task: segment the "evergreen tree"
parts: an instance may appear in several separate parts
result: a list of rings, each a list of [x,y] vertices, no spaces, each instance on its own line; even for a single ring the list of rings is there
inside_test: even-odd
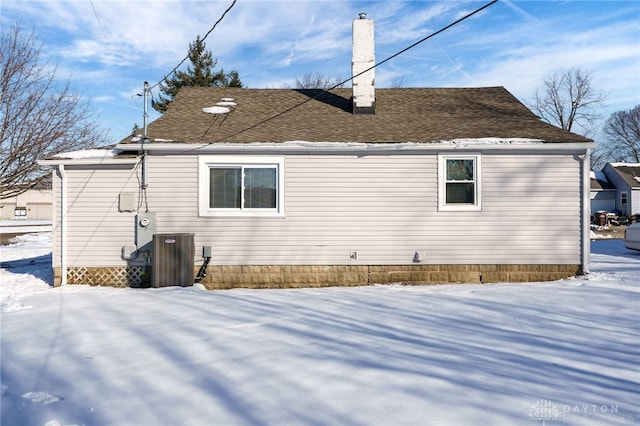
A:
[[[161,92],[166,96],[159,95],[159,100],[152,100],[152,107],[163,114],[166,111],[169,105],[182,87],[243,87],[239,75],[237,71],[232,71],[226,74],[222,68],[216,72],[213,70],[217,64],[217,60],[214,59],[211,52],[206,50],[205,44],[198,35],[194,42],[189,44],[189,51],[188,58],[191,64],[186,71],[176,71],[173,78],[167,78],[160,85]]]

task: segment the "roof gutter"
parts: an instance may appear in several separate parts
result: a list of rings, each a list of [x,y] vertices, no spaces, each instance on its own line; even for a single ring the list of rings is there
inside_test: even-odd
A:
[[[58,166],[63,165],[72,166],[95,165],[134,165],[139,162],[139,158],[135,157],[130,158],[82,158],[78,159],[68,158],[58,158],[39,160],[37,164],[44,166]]]
[[[160,154],[192,154],[221,153],[230,154],[255,152],[268,153],[306,153],[310,152],[361,153],[365,152],[370,154],[396,152],[439,152],[447,150],[498,151],[556,151],[571,152],[580,151],[596,147],[595,143],[589,142],[548,143],[541,141],[530,141],[526,142],[516,139],[505,139],[487,143],[477,140],[444,141],[440,142],[370,143],[314,142],[296,141],[276,143],[226,143],[206,144],[174,143],[158,142],[117,144],[116,148],[124,151],[140,153],[144,151]]]

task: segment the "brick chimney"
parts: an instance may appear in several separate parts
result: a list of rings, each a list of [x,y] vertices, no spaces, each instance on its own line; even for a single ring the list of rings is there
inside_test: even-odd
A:
[[[374,34],[374,24],[372,19],[367,19],[365,13],[360,13],[358,19],[353,20],[352,33],[352,75],[354,78],[352,81],[352,101],[354,114],[375,114],[375,70],[372,69],[360,75],[359,74],[375,65]]]

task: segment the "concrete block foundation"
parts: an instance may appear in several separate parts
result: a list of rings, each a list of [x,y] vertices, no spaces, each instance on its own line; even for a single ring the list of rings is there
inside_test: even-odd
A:
[[[476,284],[506,282],[518,283],[559,280],[582,274],[581,265],[497,265],[492,265],[209,265],[205,277],[199,282],[208,289],[255,288],[290,288],[348,286],[358,286],[396,283],[410,285],[464,283]],[[67,283],[121,287],[146,287],[150,284],[149,268],[141,267],[72,267],[67,269]],[[54,268],[54,285],[61,285],[61,268]],[[194,266],[196,276],[200,267]]]

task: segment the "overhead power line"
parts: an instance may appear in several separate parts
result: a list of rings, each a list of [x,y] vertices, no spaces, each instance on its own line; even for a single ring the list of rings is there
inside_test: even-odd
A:
[[[409,46],[392,55],[371,67],[335,86],[332,88],[335,88],[347,82],[352,80],[356,77],[365,73],[389,61],[431,38],[441,33],[463,21],[489,7],[498,2],[498,0],[494,0],[490,2],[457,20],[444,27],[433,33],[421,39]]]
[[[230,10],[235,6],[237,0],[233,0],[231,4],[223,13],[220,17],[208,31],[200,41],[204,41],[209,35],[225,17]],[[180,66],[189,58],[189,52],[180,62],[176,67],[175,67],[166,75],[159,81],[153,85],[149,87],[149,91],[153,89],[162,83],[162,82],[167,80],[171,75],[175,73]]]
[[[492,1],[473,11],[453,22],[423,38],[403,49],[357,74],[324,90],[319,92],[316,96],[310,97],[290,107],[254,124],[216,141],[208,143],[207,145],[223,141],[253,129],[261,125],[288,113],[311,101],[319,98],[325,92],[342,86],[346,83],[361,75],[366,73],[406,52],[411,49],[458,24],[498,2],[498,0],[492,0]]]
[[[89,0],[90,5],[94,14],[96,20],[105,42],[108,47],[110,51],[113,51],[114,49],[106,32],[99,16],[94,4],[93,0]],[[128,87],[127,81],[125,79],[121,69],[118,66],[118,72],[123,84],[123,87]],[[131,101],[135,103],[132,95]]]

